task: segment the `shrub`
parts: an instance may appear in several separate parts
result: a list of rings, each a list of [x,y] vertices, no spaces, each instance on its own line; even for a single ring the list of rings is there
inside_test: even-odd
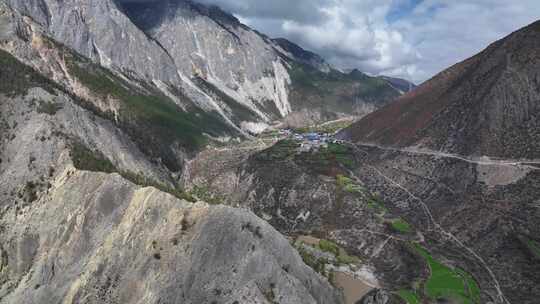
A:
[[[330,241],[324,240],[320,240],[319,243],[319,248],[324,251],[332,254],[337,257],[339,254],[339,246],[336,244]]]
[[[48,91],[49,93],[54,94],[54,90],[60,87],[50,80],[44,77],[32,68],[24,64],[9,53],[3,50],[0,50],[0,92],[9,96],[15,96],[25,94],[29,88],[36,87],[40,87]]]
[[[99,172],[112,173],[117,171],[115,167],[101,152],[97,151],[92,151],[88,148],[82,143],[78,141],[73,141],[71,144],[70,155],[72,159],[74,165],[76,169],[88,171]]]
[[[62,110],[62,105],[58,103],[40,101],[38,106],[37,111],[39,113],[44,113],[50,115],[55,115],[61,108]]]
[[[129,171],[122,171],[118,172],[121,176],[137,185],[144,187],[153,187],[159,190],[170,194],[180,199],[188,201],[193,203],[197,201],[191,194],[185,191],[179,186],[171,186],[153,179],[142,174]]]
[[[336,177],[337,185],[344,191],[350,193],[361,193],[365,192],[365,189],[361,186],[355,184],[353,180],[343,175],[337,175]]]
[[[119,171],[100,151],[92,151],[79,141],[73,141],[71,144],[70,154],[75,167],[80,170],[110,173],[119,173],[121,176],[135,184],[144,187],[153,187],[170,194],[178,198],[192,203],[197,201],[191,194],[186,192],[178,186],[171,186],[148,177],[141,174],[128,171]]]
[[[402,219],[399,219],[392,221],[391,225],[393,229],[401,233],[411,233],[412,231],[412,227],[409,223]]]
[[[325,271],[325,265],[329,263],[328,262],[327,260],[322,258],[318,259],[302,247],[300,246],[298,249],[298,251],[303,260],[305,264],[309,266],[317,272],[324,275]]]
[[[26,203],[30,203],[35,201],[39,198],[37,197],[38,185],[32,181],[28,181],[25,185],[24,189],[23,190],[23,199]]]
[[[211,192],[207,186],[195,186],[192,191],[192,194],[199,199],[209,204],[216,205],[222,204],[224,200],[224,198],[220,196],[211,193]]]

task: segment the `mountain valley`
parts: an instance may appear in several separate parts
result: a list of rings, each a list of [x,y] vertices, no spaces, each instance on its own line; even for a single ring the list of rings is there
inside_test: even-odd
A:
[[[444,71],[417,87],[406,80],[337,69],[321,57],[285,39],[273,39],[252,29],[218,7],[185,0],[160,0],[160,4],[106,0],[0,0],[0,283],[0,303],[319,303],[384,304],[451,303],[534,304],[540,296],[540,200],[539,93],[540,23],[534,23],[489,46],[479,54]]]

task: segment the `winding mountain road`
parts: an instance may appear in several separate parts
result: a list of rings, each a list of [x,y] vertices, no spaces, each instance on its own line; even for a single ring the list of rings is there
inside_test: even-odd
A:
[[[427,204],[419,197],[412,193],[412,191],[386,175],[374,166],[368,165],[369,168],[393,186],[405,192],[411,199],[419,204],[428,218],[432,226],[427,229],[438,232],[443,238],[452,242],[464,250],[477,261],[486,271],[492,279],[493,286],[497,293],[497,303],[506,304],[510,304],[503,292],[500,284],[494,272],[485,260],[471,248],[465,244],[454,235],[443,228],[436,220]],[[540,165],[540,161],[492,160],[488,158],[473,159],[458,155],[441,152],[420,150],[409,148],[402,149],[362,143],[355,144],[350,142],[345,142],[358,152],[369,155],[369,152],[363,150],[359,147],[374,147],[382,150],[416,154],[437,156],[438,157],[446,157],[480,165],[497,166],[513,166],[524,167],[533,170],[540,170],[540,168],[532,166],[536,164]],[[352,175],[354,180],[359,181],[361,180],[351,171],[348,173]]]
[[[407,148],[397,148],[368,143],[354,143],[346,141],[347,144],[357,147],[361,146],[375,148],[387,151],[399,152],[412,154],[427,155],[439,157],[455,159],[479,165],[506,166],[514,166],[526,168],[533,170],[540,170],[540,160],[515,160],[493,159],[486,156],[484,157],[477,157],[473,158],[461,155],[453,154],[439,151],[435,151],[423,149],[418,149],[409,147]],[[366,153],[368,152],[364,151],[362,152]]]

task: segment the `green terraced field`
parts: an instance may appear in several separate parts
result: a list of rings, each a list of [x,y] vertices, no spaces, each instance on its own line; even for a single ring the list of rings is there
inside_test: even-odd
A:
[[[476,282],[471,275],[460,269],[453,269],[446,266],[433,258],[427,250],[416,244],[415,248],[417,252],[425,258],[429,266],[431,273],[429,279],[425,282],[424,289],[426,294],[429,298],[434,300],[441,299],[451,299],[456,300],[464,304],[472,304],[479,303],[480,290]]]
[[[399,219],[392,221],[391,225],[393,229],[401,233],[411,233],[413,230],[412,226],[409,223],[402,219]]]
[[[416,293],[412,291],[403,289],[398,291],[398,295],[409,304],[420,304],[420,301]]]
[[[350,193],[363,193],[367,191],[366,189],[359,185],[355,184],[353,180],[348,177],[344,176],[345,175],[338,174],[336,177],[336,181],[338,186],[344,191]]]

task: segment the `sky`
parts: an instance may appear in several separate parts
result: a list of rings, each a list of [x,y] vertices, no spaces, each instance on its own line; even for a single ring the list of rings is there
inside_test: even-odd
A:
[[[244,23],[271,37],[284,37],[309,50],[319,54],[336,67],[344,69],[356,68],[373,75],[383,75],[405,78],[418,84],[426,80],[448,67],[477,53],[493,42],[528,24],[540,19],[540,0],[193,0],[207,4],[214,4],[232,13]]]

